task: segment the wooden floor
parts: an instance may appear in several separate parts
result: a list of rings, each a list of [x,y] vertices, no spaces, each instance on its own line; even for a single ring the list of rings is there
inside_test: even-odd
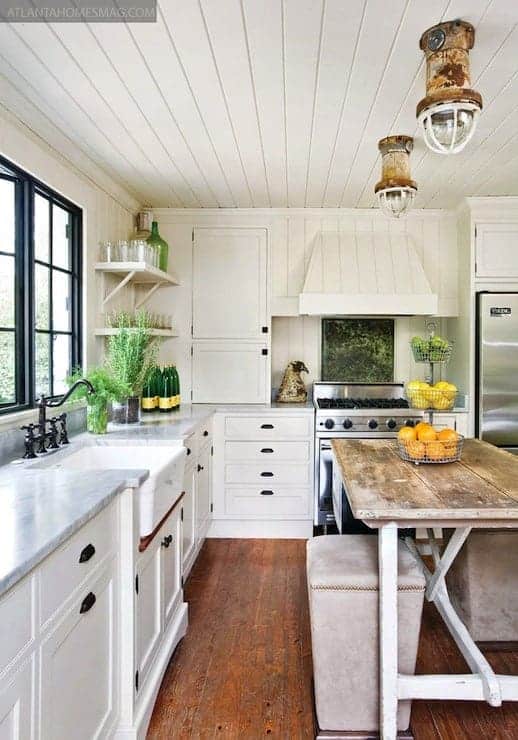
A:
[[[312,671],[305,575],[305,542],[298,540],[207,540],[186,586],[186,598],[189,603],[189,630],[169,666],[157,700],[148,734],[149,740],[169,740],[175,738],[215,738],[250,740],[267,736],[284,740],[314,738],[311,680]],[[518,740],[518,704],[508,703],[497,709],[475,702],[422,702],[413,703],[412,724],[415,740]],[[433,606],[427,604],[416,672],[458,673],[469,672]],[[500,673],[518,673],[518,653],[486,653],[490,664]]]

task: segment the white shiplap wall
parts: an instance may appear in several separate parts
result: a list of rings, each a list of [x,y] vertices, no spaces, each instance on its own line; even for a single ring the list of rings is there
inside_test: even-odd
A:
[[[83,240],[84,252],[83,275],[84,280],[83,313],[86,364],[92,365],[97,361],[99,349],[93,334],[94,326],[101,320],[98,308],[101,301],[92,265],[98,259],[98,245],[100,240],[126,238],[133,228],[133,213],[139,205],[129,194],[124,192],[103,173],[98,173],[102,187],[95,184],[90,176],[73,165],[59,152],[55,151],[40,138],[18,121],[4,108],[0,107],[0,154],[47,184],[83,209]]]
[[[270,255],[270,301],[273,318],[272,335],[272,386],[277,387],[288,360],[302,359],[310,370],[310,381],[318,378],[320,370],[320,318],[297,316],[298,293],[301,289],[309,256],[311,239],[320,229],[375,229],[406,230],[413,235],[416,246],[433,289],[440,293],[442,307],[455,307],[457,292],[457,252],[455,215],[444,211],[416,211],[405,221],[391,222],[375,209],[237,209],[233,210],[185,209],[155,209],[161,235],[169,242],[170,264],[178,274],[181,283],[179,287],[162,289],[148,303],[151,310],[173,314],[180,337],[163,342],[161,351],[164,361],[175,361],[178,365],[182,380],[183,393],[187,398],[191,385],[190,345],[192,272],[192,231],[196,226],[247,227],[268,228]],[[413,334],[425,331],[424,319],[397,319],[395,379],[405,380],[411,377],[420,377],[422,370],[411,362],[408,341]]]

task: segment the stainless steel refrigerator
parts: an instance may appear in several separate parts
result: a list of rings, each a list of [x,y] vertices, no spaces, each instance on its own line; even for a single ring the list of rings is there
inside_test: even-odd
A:
[[[518,454],[518,293],[478,293],[477,298],[477,331],[478,349],[477,382],[477,432],[479,437],[497,446],[509,449],[513,453]]]

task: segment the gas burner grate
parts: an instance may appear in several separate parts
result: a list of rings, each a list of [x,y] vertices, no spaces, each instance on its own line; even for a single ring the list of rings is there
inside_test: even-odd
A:
[[[402,409],[409,408],[408,400],[402,398],[317,398],[317,404],[320,409]]]

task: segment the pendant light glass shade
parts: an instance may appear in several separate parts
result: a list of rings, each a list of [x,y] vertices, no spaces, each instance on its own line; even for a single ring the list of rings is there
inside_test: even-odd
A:
[[[454,103],[441,103],[422,111],[418,119],[422,126],[425,141],[429,149],[440,154],[451,154],[460,152],[469,142],[475,131],[480,109],[477,105],[469,102],[456,102]]]
[[[388,216],[394,218],[398,218],[406,214],[412,207],[413,201],[415,197],[416,189],[409,187],[395,187],[381,190],[377,193],[379,204],[382,211]]]

